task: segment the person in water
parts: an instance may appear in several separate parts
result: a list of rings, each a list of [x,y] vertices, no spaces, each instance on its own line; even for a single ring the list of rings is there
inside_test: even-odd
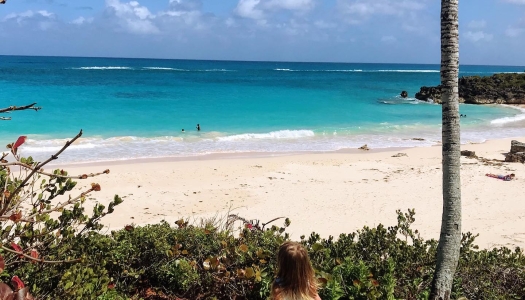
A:
[[[318,283],[307,252],[305,248],[300,243],[288,241],[282,244],[279,249],[277,261],[278,263],[278,270],[277,277],[272,284],[271,293],[271,300],[321,300],[318,294]]]
[[[185,132],[184,128],[183,130],[182,128],[182,132]]]
[[[197,124],[196,128],[199,132],[201,130],[200,125],[201,124]]]

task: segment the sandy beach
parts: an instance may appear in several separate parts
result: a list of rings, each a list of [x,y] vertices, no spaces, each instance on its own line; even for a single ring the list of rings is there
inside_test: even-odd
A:
[[[325,237],[355,231],[365,225],[372,226],[382,223],[388,226],[396,223],[396,210],[416,209],[416,227],[425,238],[438,238],[442,209],[441,186],[441,146],[405,149],[335,152],[330,153],[283,155],[273,157],[249,155],[234,158],[222,156],[201,157],[188,160],[157,159],[63,166],[71,175],[95,172],[110,168],[111,174],[80,182],[79,186],[86,186],[95,180],[102,185],[102,191],[91,195],[87,202],[88,206],[96,202],[108,203],[114,194],[119,194],[126,201],[104,220],[109,229],[117,229],[129,224],[141,225],[165,220],[171,223],[181,218],[197,219],[216,215],[224,216],[230,210],[248,219],[259,219],[263,222],[282,216],[290,218],[292,223],[288,231],[295,240],[314,231]],[[481,234],[477,241],[481,247],[512,246],[525,247],[525,205],[523,194],[525,190],[525,165],[517,163],[484,162],[479,160],[462,157],[463,230]],[[478,156],[488,159],[503,160],[510,147],[510,138],[478,144],[463,145],[462,149],[475,151]],[[485,173],[504,174],[516,173],[516,179],[509,182],[486,177]],[[402,152],[407,156],[392,157]]]

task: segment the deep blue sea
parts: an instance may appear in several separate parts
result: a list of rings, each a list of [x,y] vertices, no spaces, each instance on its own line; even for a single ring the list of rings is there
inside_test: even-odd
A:
[[[412,98],[420,87],[440,84],[439,65],[335,63],[256,62],[91,58],[0,56],[0,107],[37,102],[42,110],[11,113],[12,121],[0,121],[0,143],[4,145],[25,134],[29,139],[22,148],[23,153],[40,159],[47,157],[81,129],[85,131],[82,139],[61,156],[61,162],[83,162],[155,157],[181,157],[215,153],[331,151],[358,147],[365,144],[372,148],[415,146],[431,146],[441,139],[441,109],[439,105],[419,102],[413,98],[403,100],[397,95],[405,89]],[[511,107],[461,105],[461,113],[468,116],[462,119],[462,142],[479,142],[493,138],[525,136],[525,112]],[[523,72],[524,67],[497,66],[460,66],[460,76],[477,75],[485,76],[500,72]],[[197,122],[202,127],[199,133],[195,128]],[[414,141],[415,136],[426,141]]]

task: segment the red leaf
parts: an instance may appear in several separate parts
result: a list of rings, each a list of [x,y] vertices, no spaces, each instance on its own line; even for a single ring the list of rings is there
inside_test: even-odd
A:
[[[16,222],[20,221],[21,217],[22,219],[22,214],[20,210],[19,212],[15,213],[14,213],[8,218],[12,221],[16,223]]]
[[[0,273],[2,273],[5,268],[5,261],[2,255],[0,255]]]
[[[26,140],[27,136],[20,136],[17,140],[12,147],[12,150],[15,155],[17,151],[17,148],[21,146]]]
[[[373,279],[370,280],[373,286],[375,287],[379,286],[379,282],[377,280]]]
[[[20,280],[18,276],[16,276],[16,275],[12,277],[11,282],[17,291],[25,287],[24,283]]]
[[[134,229],[135,228],[131,225],[126,225],[125,228],[126,231],[133,231]]]
[[[16,251],[22,253],[23,251],[23,250],[20,246],[13,242],[11,242],[11,247]],[[24,256],[20,254],[19,257],[21,258],[25,257]]]
[[[23,252],[22,248],[20,246],[13,242],[11,242],[11,246],[15,251],[19,252]]]
[[[114,282],[110,282],[107,287],[109,288],[107,289],[114,289],[116,285]]]
[[[39,253],[36,251],[38,250],[32,249],[30,255],[32,258],[37,259],[39,258]]]

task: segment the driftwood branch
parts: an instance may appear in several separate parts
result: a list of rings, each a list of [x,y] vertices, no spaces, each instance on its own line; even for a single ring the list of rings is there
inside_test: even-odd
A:
[[[7,113],[12,111],[29,110],[33,110],[37,111],[41,109],[41,107],[38,107],[34,106],[38,103],[32,103],[32,104],[16,107],[18,106],[11,106],[6,108],[0,109],[0,113]]]
[[[52,264],[67,263],[74,263],[79,262],[82,260],[80,259],[68,260],[54,261],[50,261],[33,257],[22,252],[19,252],[11,249],[4,246],[1,246],[1,250],[2,249],[8,252],[19,255],[36,262]]]
[[[19,185],[13,193],[11,193],[5,202],[0,212],[0,216],[4,214],[8,208],[12,200],[27,183],[32,177],[36,173],[45,165],[54,160],[58,159],[58,156],[64,151],[73,143],[82,136],[83,131],[82,130],[71,140],[66,142],[64,146],[57,152],[50,157],[50,158],[43,162],[38,164],[32,170],[29,175],[27,175],[23,182]]]

